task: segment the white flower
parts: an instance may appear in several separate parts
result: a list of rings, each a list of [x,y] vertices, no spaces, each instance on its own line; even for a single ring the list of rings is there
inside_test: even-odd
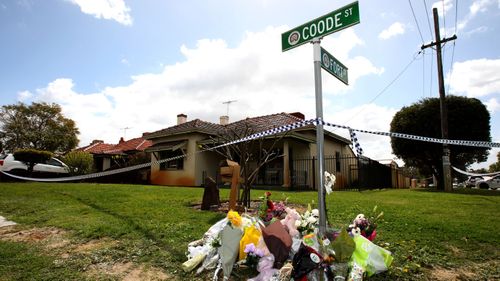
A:
[[[359,227],[356,227],[351,230],[351,234],[355,236],[360,235],[361,232]]]
[[[319,210],[317,209],[313,209],[312,212],[311,211],[313,217],[319,218]]]
[[[307,222],[311,224],[315,224],[317,222],[317,218],[313,216],[311,216],[307,218]]]
[[[356,218],[356,220],[364,220],[365,218],[364,214],[358,214]]]
[[[303,225],[302,224],[303,221],[299,219],[300,220],[297,220],[295,221],[295,225],[297,228]]]

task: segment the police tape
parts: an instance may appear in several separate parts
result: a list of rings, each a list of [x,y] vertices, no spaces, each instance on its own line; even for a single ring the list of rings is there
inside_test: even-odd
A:
[[[457,168],[453,166],[452,167],[456,172],[469,176],[482,176],[480,177],[487,176],[493,176],[500,175],[500,172],[486,173],[481,173],[483,174],[477,173],[473,173],[462,170]]]
[[[414,135],[399,133],[389,132],[371,131],[359,129],[352,128],[347,126],[339,125],[323,121],[322,123],[327,126],[341,128],[349,130],[356,131],[362,133],[378,135],[386,136],[390,137],[401,138],[419,141],[437,143],[442,144],[457,145],[464,146],[485,147],[487,148],[500,147],[500,143],[494,142],[481,141],[459,140],[455,140],[434,138]]]
[[[353,128],[343,125],[339,125],[324,121],[320,118],[315,118],[277,127],[247,136],[243,138],[200,150],[195,152],[142,164],[106,171],[95,173],[68,177],[50,178],[38,178],[24,177],[1,171],[4,174],[17,179],[29,181],[50,182],[77,181],[107,176],[145,168],[194,155],[195,154],[209,151],[213,151],[226,146],[234,145],[239,143],[258,139],[283,133],[303,127],[313,125],[317,125],[321,124],[326,126],[339,128],[349,130],[351,137],[354,136],[353,144],[358,152],[358,156],[362,155],[363,151],[353,131],[362,133],[394,137],[426,142],[431,142],[435,143],[466,146],[485,147],[489,148],[500,147],[500,143],[480,141],[456,140],[441,139],[398,133],[389,132],[371,131]]]

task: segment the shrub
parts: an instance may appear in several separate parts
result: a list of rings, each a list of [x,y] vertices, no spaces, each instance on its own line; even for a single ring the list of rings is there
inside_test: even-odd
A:
[[[21,161],[27,164],[28,166],[28,170],[30,173],[33,172],[33,167],[38,163],[44,163],[48,161],[53,155],[53,153],[52,152],[33,149],[19,149],[14,152],[13,155],[16,160]]]
[[[94,161],[92,154],[82,151],[75,151],[70,152],[66,154],[64,158],[64,162],[68,165],[70,174],[73,175],[78,175],[87,174],[93,171]]]

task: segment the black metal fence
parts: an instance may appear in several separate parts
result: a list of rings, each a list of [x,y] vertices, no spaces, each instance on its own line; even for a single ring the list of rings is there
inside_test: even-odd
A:
[[[325,163],[324,170],[336,176],[336,183],[334,188],[338,190],[355,189],[401,188],[404,187],[409,187],[410,179],[404,176],[401,171],[392,166],[385,165],[365,157],[342,156],[338,155],[336,156],[324,156]],[[291,189],[296,190],[311,190],[315,189],[316,183],[316,170],[318,166],[317,158],[313,157],[307,158],[297,158],[290,161],[290,177]],[[257,185],[271,186],[283,184],[283,169],[277,168],[271,169],[263,169],[259,173]]]

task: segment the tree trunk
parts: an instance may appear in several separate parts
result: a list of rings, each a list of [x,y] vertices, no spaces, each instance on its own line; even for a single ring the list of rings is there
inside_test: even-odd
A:
[[[33,177],[33,172],[35,163],[30,162],[28,166],[28,173],[29,177]]]

